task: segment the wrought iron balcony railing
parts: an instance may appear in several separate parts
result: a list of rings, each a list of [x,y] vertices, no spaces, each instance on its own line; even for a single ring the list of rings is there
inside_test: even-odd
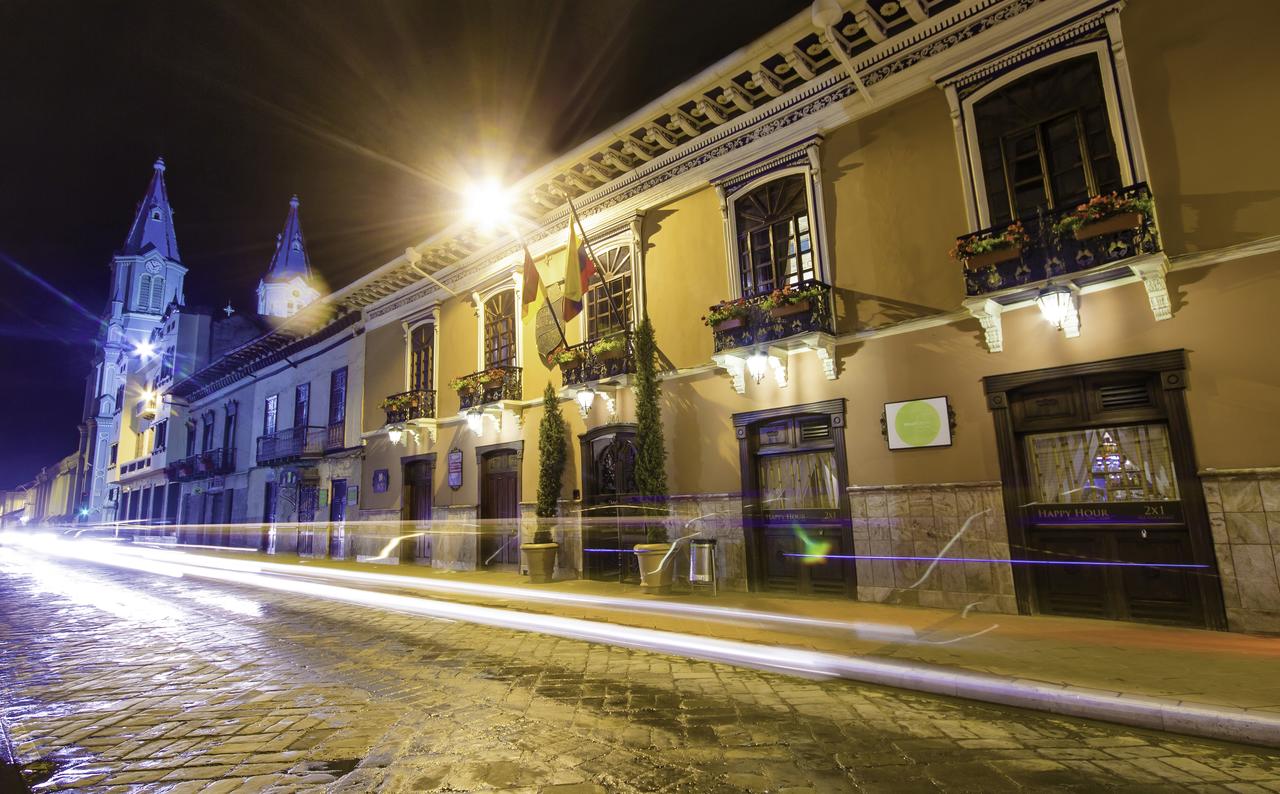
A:
[[[612,335],[601,340],[591,340],[570,346],[558,354],[564,386],[576,386],[634,373],[635,361],[632,336],[630,332]]]
[[[967,258],[964,263],[966,295],[976,296],[1094,269],[1141,255],[1161,251],[1161,243],[1151,212],[1121,212],[1074,229],[1063,228],[1063,221],[1078,211],[1077,205],[1065,209],[1042,211],[1035,216],[956,238],[961,251],[967,242],[980,238],[1002,235],[1017,223],[1021,223],[1027,242],[1020,246],[1009,246]],[[1116,191],[1115,198],[1121,202],[1137,201],[1149,203],[1152,195],[1144,182]]]
[[[344,449],[345,445],[346,425],[345,420],[331,423],[326,427],[325,448],[325,452],[330,452]]]
[[[763,292],[721,305],[733,312],[728,318],[712,326],[714,337],[714,352],[753,346],[811,333],[834,333],[830,286],[820,281],[810,280],[789,287],[791,293],[780,296],[774,294],[778,291]]]
[[[170,481],[183,482],[234,472],[234,449],[217,448],[192,455],[170,463],[166,467],[166,476]]]
[[[505,400],[522,400],[521,368],[512,366],[500,366],[477,372],[460,379],[465,385],[458,390],[461,409],[465,411],[472,408]]]
[[[384,400],[381,406],[386,415],[386,424],[396,424],[418,419],[428,419],[435,418],[435,390],[412,390],[391,395]]]
[[[309,457],[321,457],[325,451],[328,429],[324,427],[314,426],[302,426],[281,430],[275,433],[257,437],[257,464],[264,465]]]

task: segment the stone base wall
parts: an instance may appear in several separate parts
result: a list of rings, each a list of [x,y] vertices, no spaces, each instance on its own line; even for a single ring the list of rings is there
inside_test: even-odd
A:
[[[1000,482],[976,482],[947,484],[855,486],[849,488],[855,554],[882,557],[916,557],[924,560],[856,560],[858,600],[961,609],[978,601],[981,610],[1017,614],[1011,564],[997,561],[1011,559]],[[984,562],[939,562],[930,569],[932,559],[941,556],[974,559]],[[970,516],[968,528],[961,532]]]
[[[698,533],[699,537],[716,539],[716,569],[718,590],[746,592],[748,588],[746,552],[744,535],[741,494],[735,493],[678,495],[669,499],[668,536],[674,539]],[[680,544],[676,570],[676,583],[687,583],[689,566],[689,545]]]
[[[1222,587],[1229,630],[1280,634],[1280,467],[1231,470],[1204,470],[1200,474],[1204,491]]]

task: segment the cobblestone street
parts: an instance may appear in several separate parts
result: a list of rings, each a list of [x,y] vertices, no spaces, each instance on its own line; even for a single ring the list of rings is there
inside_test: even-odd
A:
[[[0,558],[0,642],[2,646],[0,715],[18,764],[32,790],[149,791],[556,791],[890,791],[1125,790],[1280,791],[1280,753],[1257,748],[1201,741],[836,681],[812,681],[563,639],[404,615],[240,587],[9,555]]]

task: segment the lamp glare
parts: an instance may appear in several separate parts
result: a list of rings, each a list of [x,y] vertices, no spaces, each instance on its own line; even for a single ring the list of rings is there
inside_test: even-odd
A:
[[[465,196],[465,208],[467,219],[484,230],[489,230],[508,221],[511,213],[512,199],[511,194],[493,179],[471,185],[467,190]]]

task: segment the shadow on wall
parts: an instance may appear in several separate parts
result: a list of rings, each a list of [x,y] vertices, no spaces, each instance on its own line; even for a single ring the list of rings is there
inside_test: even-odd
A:
[[[837,329],[842,332],[873,330],[920,318],[941,314],[943,310],[930,306],[903,301],[850,289],[835,289],[837,312]]]
[[[1181,241],[1186,250],[1193,251],[1205,250],[1252,241],[1273,234],[1275,230],[1244,230],[1238,228],[1240,215],[1255,206],[1280,199],[1280,190],[1254,190],[1214,194],[1198,194],[1170,196],[1174,206],[1179,206],[1178,230],[1182,236]],[[1162,214],[1161,221],[1166,218],[1168,214]]]

